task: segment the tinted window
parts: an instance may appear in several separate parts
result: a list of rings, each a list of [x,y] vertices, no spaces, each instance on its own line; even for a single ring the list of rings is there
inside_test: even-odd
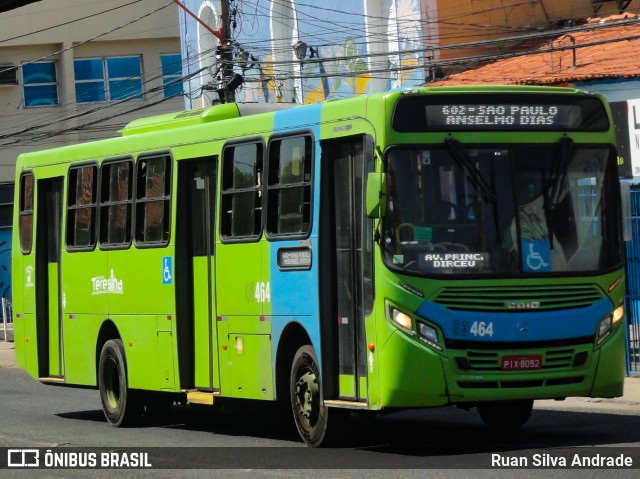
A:
[[[26,64],[22,66],[25,107],[46,106],[58,105],[58,96],[56,67],[55,62],[39,62]]]
[[[25,254],[30,253],[32,248],[33,230],[33,214],[34,190],[35,184],[33,174],[27,173],[22,175],[20,182],[20,206],[19,217],[20,239],[21,251]]]
[[[221,218],[221,237],[226,238],[255,238],[259,236],[262,228],[262,190],[263,146],[258,142],[224,148],[223,157],[221,204],[222,209]]]
[[[96,212],[97,170],[96,164],[75,168],[71,168],[69,172],[67,209],[67,233],[66,238],[67,246],[71,249],[78,248],[93,247],[95,244],[96,236],[95,232]]]
[[[267,232],[271,235],[304,235],[310,231],[311,214],[311,138],[305,135],[273,141],[270,146],[269,155],[268,210]]]
[[[103,246],[128,246],[131,239],[132,172],[132,160],[104,163],[101,172],[101,198],[100,241]]]
[[[167,156],[157,156],[159,157],[139,158],[137,165],[137,191],[136,214],[136,242],[141,243],[160,243],[165,244],[169,239],[170,213],[171,158]]]

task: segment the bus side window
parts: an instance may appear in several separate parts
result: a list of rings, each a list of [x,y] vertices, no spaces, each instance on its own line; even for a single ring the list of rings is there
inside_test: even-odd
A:
[[[29,254],[32,248],[33,234],[33,217],[34,187],[35,185],[33,173],[24,173],[21,178],[20,184],[19,227],[21,252],[24,254]]]
[[[131,240],[132,200],[132,172],[133,168],[131,159],[122,161],[103,163],[101,171],[101,199],[100,222],[100,244],[109,247],[128,247]]]
[[[171,157],[167,155],[147,157],[139,158],[137,164],[136,231],[135,238],[137,244],[165,244],[169,241],[170,221],[170,215]]]
[[[91,248],[95,245],[96,237],[95,233],[96,211],[97,171],[97,165],[88,165],[70,168],[68,181],[67,218],[67,229],[66,240],[68,249]]]
[[[263,157],[263,144],[255,142],[230,146],[224,148],[222,164],[221,219],[220,234],[223,239],[255,239],[259,237],[262,229],[262,211],[263,195],[262,191]]]
[[[312,140],[310,136],[298,136],[276,140],[270,144],[268,166],[268,206],[267,233],[272,236],[281,235],[305,235],[309,233],[311,225],[311,198]]]

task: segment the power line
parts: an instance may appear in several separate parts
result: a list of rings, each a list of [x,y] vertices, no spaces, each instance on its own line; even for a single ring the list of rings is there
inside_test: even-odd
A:
[[[88,19],[126,7],[134,4],[139,3],[144,0],[134,0],[129,3],[125,4],[106,10],[83,17],[82,17],[62,23],[49,27],[38,30],[32,31],[28,33],[0,40],[0,44],[32,35],[55,29],[60,27],[69,25],[76,22]]]
[[[425,53],[435,50],[443,50],[459,48],[492,46],[502,42],[510,42],[528,39],[542,38],[582,30],[593,30],[600,27],[605,28],[619,26],[624,23],[635,24],[637,22],[618,22],[600,26],[590,25],[583,27],[566,28],[555,32],[541,32],[498,39],[459,43],[459,44],[439,46],[429,46],[424,48],[402,51],[388,51],[379,53],[347,55],[321,59],[326,63],[340,61],[347,61],[361,58],[372,59],[379,58],[384,60],[390,56]],[[371,76],[379,73],[384,74],[424,68],[424,63],[420,65],[376,68],[355,72],[350,72],[298,75],[293,75],[289,70],[285,70],[283,75],[276,71],[276,77],[271,80],[278,80],[335,77],[352,77],[356,75],[367,75]],[[507,57],[503,55],[483,55],[444,61],[434,61],[429,63],[429,67],[452,65],[480,61],[485,61]],[[284,61],[258,62],[260,64],[274,67],[278,65],[291,66],[301,63],[295,60],[282,60]],[[334,33],[344,33],[344,23],[330,22],[335,26],[328,30]],[[72,130],[80,130],[111,117],[104,118],[73,127]],[[264,78],[247,77],[247,82],[265,82]],[[201,69],[185,77],[185,81],[201,73],[205,69]],[[541,53],[537,51],[519,52],[510,56]],[[586,44],[557,48],[557,50],[587,46]],[[141,106],[120,114],[125,114],[146,107]],[[307,60],[302,63],[308,65],[316,62],[315,60]],[[264,40],[253,44],[257,47],[269,40]],[[604,42],[621,41],[627,38],[614,39]],[[375,17],[388,22],[389,18]],[[520,2],[512,5],[521,5],[528,2]],[[323,11],[323,7],[313,6],[319,9]],[[379,38],[384,38],[382,34],[378,34]],[[258,12],[258,4],[256,3],[256,12]],[[267,51],[274,52],[273,47]],[[187,65],[192,61],[186,59]],[[7,138],[6,134],[0,138]],[[322,20],[311,16],[318,21]],[[118,105],[109,104],[109,107]],[[251,2],[243,2],[248,5]],[[326,26],[326,20],[323,21]]]
[[[142,15],[119,26],[113,28],[81,42],[75,43],[70,46],[44,56],[35,60],[23,63],[22,66],[39,62],[73,49],[90,42],[133,24],[158,12],[173,5],[173,1],[146,14]],[[0,73],[13,70],[17,70],[20,66],[16,66],[0,70]]]
[[[122,25],[118,26],[84,41],[75,44],[71,47],[55,52],[33,61],[24,63],[23,65],[34,63],[58,54],[76,47],[85,44],[119,29],[141,20],[162,10],[172,5],[172,3],[169,3],[154,10],[146,14],[140,16]],[[38,123],[34,128],[41,128],[44,123],[45,127],[49,124],[42,122],[42,116],[39,116]],[[147,78],[142,84],[144,84],[162,77],[162,75]],[[77,101],[58,105],[59,107],[63,107],[67,105],[77,104]],[[112,102],[107,105],[108,108],[121,102]],[[64,118],[56,118],[55,121],[64,121]],[[9,135],[0,135],[0,138],[4,138]],[[106,108],[102,104],[99,109]],[[26,125],[33,124],[33,122],[27,122]],[[93,110],[88,112],[91,113],[95,111]],[[189,61],[187,58],[185,61]],[[26,128],[28,131],[30,128]]]

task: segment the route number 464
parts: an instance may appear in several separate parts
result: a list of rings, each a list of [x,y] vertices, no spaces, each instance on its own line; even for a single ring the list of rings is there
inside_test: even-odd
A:
[[[482,321],[480,322],[474,321],[469,331],[473,336],[477,336],[481,337],[488,336],[493,336],[493,323],[491,322],[486,323]]]
[[[254,298],[256,302],[262,303],[266,302],[270,302],[270,282],[255,282]]]

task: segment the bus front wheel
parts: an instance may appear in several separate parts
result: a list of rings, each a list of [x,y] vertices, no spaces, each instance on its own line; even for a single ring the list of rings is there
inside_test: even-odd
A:
[[[477,408],[480,416],[487,426],[495,430],[508,432],[518,429],[524,425],[528,420],[532,412],[533,406],[533,400],[515,400],[511,401],[497,401],[478,404]]]
[[[306,345],[299,348],[293,359],[290,378],[290,395],[294,419],[298,432],[305,443],[309,446],[316,447],[321,445],[326,435],[328,419],[328,409],[324,404],[322,398],[321,381],[317,358],[313,347]]]
[[[143,404],[137,392],[128,388],[127,372],[124,347],[121,340],[113,339],[105,342],[101,351],[98,370],[100,395],[104,413],[107,420],[112,426],[121,426],[130,425],[139,420],[142,414]]]

